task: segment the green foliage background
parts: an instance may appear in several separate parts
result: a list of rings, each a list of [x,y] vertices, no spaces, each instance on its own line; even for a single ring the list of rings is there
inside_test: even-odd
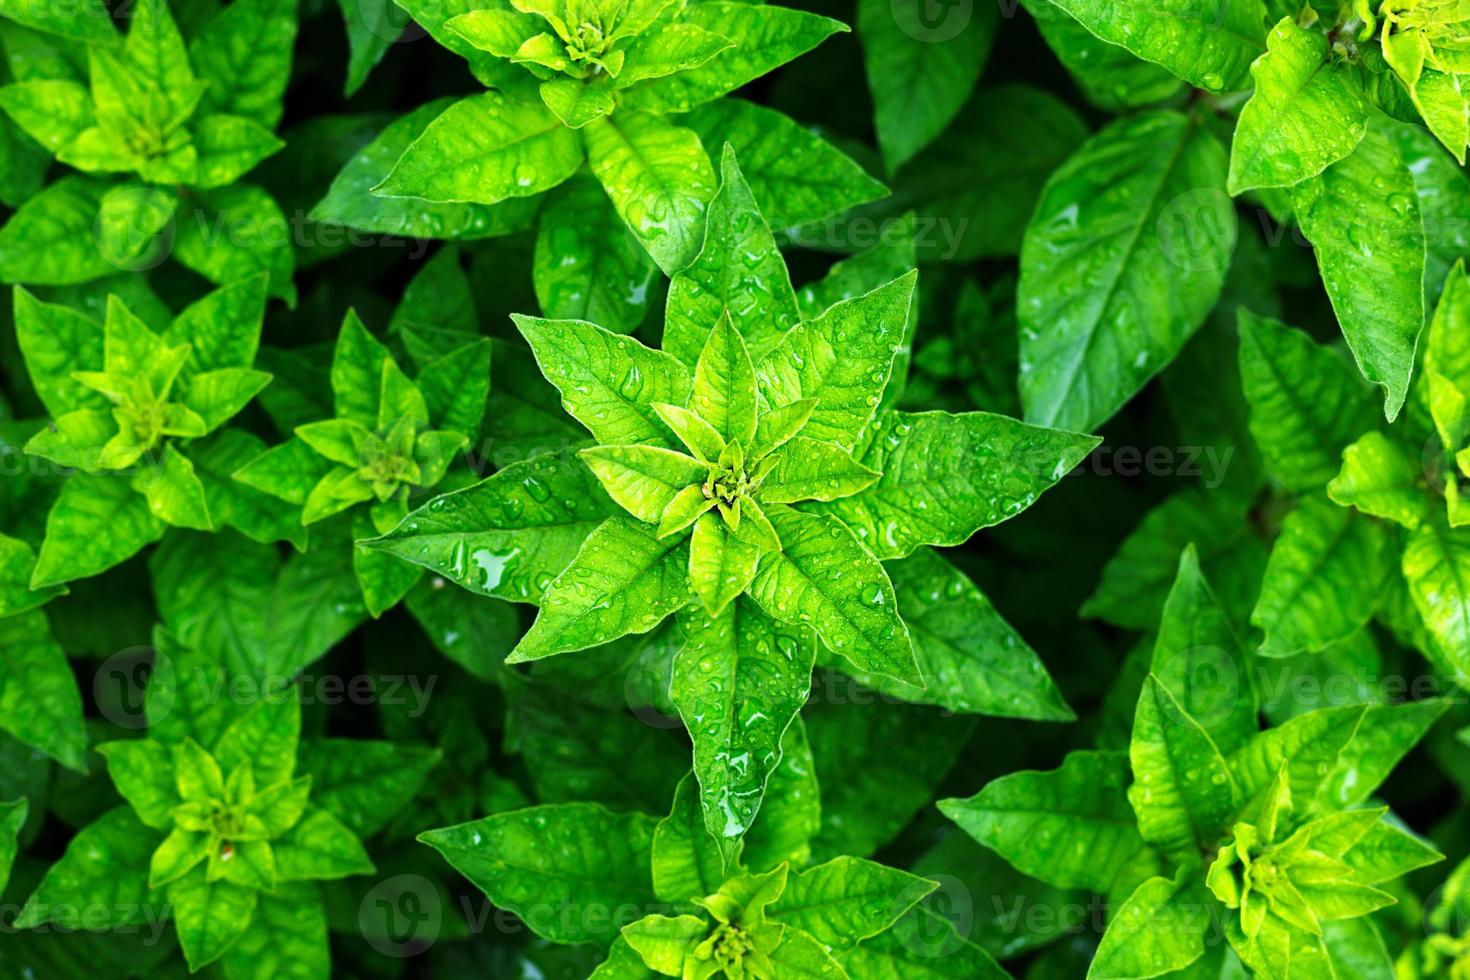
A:
[[[1470,476],[1470,4],[1462,0],[801,0],[789,6],[716,0],[0,0],[0,526],[0,977],[728,977],[1457,980],[1470,976],[1470,528],[1461,488]]]

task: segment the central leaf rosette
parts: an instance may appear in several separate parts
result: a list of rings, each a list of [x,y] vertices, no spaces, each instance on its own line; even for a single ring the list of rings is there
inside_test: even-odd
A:
[[[604,446],[587,449],[581,454],[611,497],[636,519],[657,526],[657,538],[690,534],[689,580],[706,611],[714,617],[751,584],[761,555],[782,549],[780,537],[765,508],[813,500],[828,501],[859,493],[882,475],[858,462],[840,446],[801,434],[817,407],[817,399],[800,399],[778,407],[762,407],[754,367],[745,343],[726,314],[712,330],[697,363],[691,393],[685,406],[658,401],[653,407],[687,452],[649,444]]]

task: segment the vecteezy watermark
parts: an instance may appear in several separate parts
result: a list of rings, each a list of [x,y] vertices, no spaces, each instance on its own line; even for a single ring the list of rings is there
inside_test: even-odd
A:
[[[358,915],[359,930],[370,945],[382,955],[397,958],[413,957],[427,950],[438,939],[444,923],[443,903],[438,888],[428,879],[418,874],[399,874],[377,883],[364,897],[359,906]]]
[[[896,25],[906,34],[915,40],[927,43],[942,43],[958,37],[970,24],[974,16],[974,0],[890,0],[890,13]]]
[[[283,251],[288,248],[336,250],[346,248],[404,248],[408,259],[417,261],[431,249],[433,241],[388,233],[367,232],[339,223],[314,221],[306,211],[298,209],[289,214],[263,214],[247,209],[226,207],[217,209],[183,208],[160,219],[158,212],[145,208],[99,213],[93,224],[93,241],[100,258],[122,271],[146,271],[159,265],[177,249],[186,248],[199,253],[224,249],[250,251]]]
[[[1156,446],[1145,448],[1125,445],[1117,447],[1103,442],[1068,475],[1081,475],[1133,477],[1137,476],[1199,478],[1203,487],[1213,490],[1222,484],[1235,454],[1235,446]]]
[[[910,240],[908,219],[901,217],[875,218],[864,215],[837,215],[824,220],[784,230],[783,235],[790,244],[809,249],[846,252],[864,251],[880,244],[895,246]],[[931,215],[914,215],[912,221],[912,240],[916,250],[941,260],[949,260],[957,257],[971,219],[966,216],[955,218]]]
[[[165,654],[149,647],[129,647],[104,660],[93,675],[92,690],[100,713],[114,724],[137,731],[170,715],[181,689],[209,704],[228,703],[244,707],[290,694],[302,705],[407,706],[409,717],[418,718],[426,711],[439,677],[435,674],[290,674],[269,672],[258,675],[232,674],[219,664],[180,666]]]
[[[56,903],[35,902],[27,904],[28,917],[36,922],[24,931],[33,932],[67,934],[80,931],[113,933],[139,936],[143,945],[152,946],[160,942],[171,916],[171,905],[133,902],[111,903]],[[0,935],[14,934],[19,931],[14,924],[23,907],[15,904],[0,904]]]

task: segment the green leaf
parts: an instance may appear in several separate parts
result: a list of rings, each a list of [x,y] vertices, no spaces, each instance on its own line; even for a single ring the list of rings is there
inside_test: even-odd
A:
[[[30,545],[19,539],[0,533],[0,618],[13,616],[38,608],[57,596],[65,594],[68,590],[63,586],[55,585],[33,590],[28,586],[34,573],[35,554]]]
[[[695,26],[733,41],[734,45],[697,68],[664,77],[646,80],[623,91],[621,106],[663,114],[687,111],[732,91],[807,52],[832,34],[848,30],[841,22],[796,9],[716,0],[687,7],[679,23]]]
[[[602,188],[593,180],[578,176],[566,182],[549,197],[538,224],[533,270],[536,295],[542,310],[552,318],[587,320],[619,333],[633,330],[643,319],[649,307],[649,292],[659,271],[612,206]]]
[[[1250,666],[1232,623],[1201,569],[1197,551],[1192,544],[1185,548],[1177,563],[1178,570],[1161,615],[1149,669],[1179,702],[1184,710],[1202,726],[1222,753],[1228,754],[1256,734],[1258,709]]]
[[[800,434],[851,449],[873,417],[892,370],[894,355],[904,339],[917,272],[911,272],[859,297],[838,302],[815,319],[804,321],[789,331],[756,365],[756,378],[763,410],[777,408],[808,398],[817,399],[817,406]]]
[[[1255,82],[1254,94],[1243,109],[1231,147],[1229,190],[1232,196],[1257,187],[1287,187],[1317,175],[1355,150],[1367,129],[1367,105],[1360,85],[1345,66],[1333,62],[1327,35],[1301,28],[1288,18],[1278,23],[1267,38],[1268,50],[1250,69]]]
[[[1164,101],[1183,87],[1180,79],[1159,65],[1140,60],[1124,47],[1102,40],[1050,0],[1021,0],[1022,5],[1032,15],[1043,38],[1062,64],[1072,76],[1087,99],[1100,107],[1114,111]]]
[[[39,79],[9,84],[0,89],[0,106],[23,131],[53,154],[59,151],[73,141],[79,133],[95,124],[90,93],[85,86],[66,79]]]
[[[694,458],[677,451],[655,447],[634,446],[599,446],[582,450],[579,454],[598,479],[609,496],[633,516],[644,523],[657,524],[662,514],[680,491],[703,480],[708,468]]]
[[[1158,64],[1197,87],[1212,91],[1246,89],[1250,84],[1249,66],[1265,48],[1265,5],[1259,0],[1165,0],[1149,3],[1142,0],[1052,0],[1056,5],[1074,17],[1101,40],[1127,48],[1140,58]]]
[[[692,773],[680,779],[669,815],[659,821],[652,836],[651,869],[654,891],[661,901],[677,904],[685,903],[694,898],[714,894],[725,880],[725,859],[715,839],[706,828],[705,817],[700,804],[699,787]]]
[[[455,102],[429,123],[393,166],[391,173],[371,191],[380,197],[416,198],[438,203],[463,203],[491,205],[512,197],[527,197],[561,184],[577,170],[583,159],[583,149],[576,133],[542,105],[491,91]]]
[[[770,773],[759,819],[743,837],[742,860],[746,866],[757,873],[771,870],[785,860],[803,865],[811,851],[810,842],[821,830],[820,796],[812,753],[800,714],[793,718],[782,738],[780,761]]]
[[[496,205],[439,203],[409,198],[380,198],[371,192],[385,180],[406,151],[455,100],[441,99],[429,102],[388,125],[349,161],[332,183],[325,196],[311,209],[310,219],[328,225],[339,225],[374,233],[426,238],[470,239],[503,234],[529,227],[540,203],[537,198],[514,197]]]
[[[648,632],[668,615],[691,601],[686,545],[678,538],[658,539],[652,528],[626,517],[610,516],[588,536],[567,568],[546,588],[538,617],[506,662],[518,663],[603,644],[626,634]]]
[[[219,959],[248,931],[257,904],[257,890],[223,880],[208,882],[204,868],[196,867],[192,872],[168,884],[166,895],[173,909],[173,917],[180,945],[191,971],[196,971]]]
[[[521,602],[541,602],[553,579],[567,567],[592,531],[619,511],[584,464],[568,456],[544,456],[510,465],[476,485],[437,498],[411,514],[391,532],[372,541],[370,545],[422,566],[473,592]]]
[[[1380,432],[1370,431],[1343,450],[1341,468],[1326,488],[1329,499],[1344,507],[1354,507],[1366,514],[1391,520],[1411,530],[1428,517],[1429,505],[1421,484],[1423,474],[1397,445]]]
[[[107,184],[87,177],[67,176],[56,181],[27,201],[0,228],[0,281],[10,283],[21,282],[42,285],[63,285],[86,282],[117,271],[98,250],[92,237]]]
[[[0,726],[23,742],[39,749],[69,768],[82,773],[88,771],[85,760],[87,741],[80,693],[64,652],[52,637],[45,614],[38,610],[0,619]]]
[[[282,98],[291,75],[293,47],[297,36],[297,0],[239,0],[223,8],[189,46],[189,60],[208,84],[201,101],[202,112],[230,114],[248,119],[267,130],[274,129],[282,117]],[[205,154],[201,149],[201,166]]]
[[[1138,819],[1139,835],[1186,865],[1198,864],[1197,854],[1218,842],[1240,805],[1224,757],[1207,732],[1152,673],[1145,680],[1137,705],[1129,751],[1134,780],[1126,795]]]
[[[857,11],[858,30],[863,45],[866,73],[874,105],[874,124],[887,171],[895,171],[938,136],[953,119],[968,98],[984,67],[999,24],[998,11],[985,4],[975,16],[943,18],[934,23],[916,7],[890,5],[880,0],[860,0]]]
[[[17,838],[26,820],[29,810],[28,799],[22,798],[12,802],[0,802],[0,889],[4,888],[8,882],[17,850]]]
[[[32,589],[96,575],[122,562],[162,536],[166,526],[153,515],[145,498],[132,490],[126,479],[112,476],[75,473],[67,478],[47,517],[45,539],[41,545],[31,583]]]
[[[779,975],[784,977],[813,978],[820,980],[839,980],[847,975],[842,967],[825,946],[809,934],[795,929],[788,929],[781,933],[780,942],[769,955]]]
[[[1392,543],[1383,526],[1318,496],[1305,497],[1284,521],[1266,568],[1261,594],[1250,621],[1266,634],[1260,649],[1261,656],[1284,657],[1305,651],[1313,653],[1356,632],[1372,618],[1387,575],[1393,570]]]
[[[885,676],[851,672],[865,687],[911,702],[936,705],[953,712],[1048,721],[1070,721],[1076,718],[1036,654],[965,574],[931,549],[921,548],[906,558],[884,564],[895,587],[899,608],[913,641],[916,660],[926,683],[922,688],[901,684]]]
[[[1291,203],[1304,234],[1313,245],[1322,279],[1347,342],[1364,377],[1384,389],[1384,410],[1388,421],[1394,421],[1407,396],[1416,345],[1426,317],[1424,290],[1426,243],[1414,176],[1394,132],[1401,125],[1380,114],[1370,115],[1366,134],[1353,152],[1318,176],[1291,189]]]
[[[232,980],[267,980],[288,976],[324,976],[330,973],[327,913],[318,889],[310,884],[280,882],[273,892],[259,895],[249,928],[228,950],[220,962],[226,976]]]
[[[705,147],[712,150],[728,141],[735,149],[745,178],[763,215],[772,227],[787,228],[822,219],[885,196],[888,190],[848,156],[808,128],[774,109],[728,96],[698,107],[682,121],[697,133]]]
[[[283,881],[308,880],[325,880],[374,873],[374,865],[357,836],[347,825],[325,810],[309,808],[299,821],[284,836],[272,841],[277,867],[278,878]]]
[[[807,697],[815,654],[815,640],[808,629],[786,626],[770,618],[747,596],[732,601],[719,616],[690,615],[684,644],[675,657],[670,695],[694,742],[694,766],[705,827],[728,861],[760,811],[770,781],[782,758],[782,738]]]
[[[1341,452],[1354,439],[1373,425],[1374,411],[1366,390],[1341,358],[1313,341],[1306,334],[1273,320],[1259,317],[1242,308],[1239,314],[1240,336],[1240,369],[1244,391],[1251,408],[1250,431],[1273,475],[1289,489],[1301,491],[1320,486],[1337,472]]]
[[[52,921],[64,921],[72,909],[92,908],[88,928],[101,929],[140,925],[145,916],[160,914],[164,904],[147,888],[150,856],[162,837],[145,826],[128,806],[115,806],[101,814],[72,838],[61,858],[51,865],[12,924],[15,929],[29,929]]]
[[[110,402],[103,394],[78,384],[70,374],[81,366],[92,367],[103,365],[103,329],[99,323],[65,306],[43,303],[26,290],[18,288],[14,291],[14,325],[17,342],[25,360],[27,374],[38,396],[52,416],[59,417],[76,410],[111,408]]]
[[[1050,177],[1025,234],[1017,299],[1020,328],[1020,388],[1027,421],[1080,431],[1090,431],[1110,417],[1171,360],[1202,323],[1218,298],[1235,244],[1238,223],[1225,187],[1227,159],[1218,141],[1196,121],[1176,112],[1158,111],[1118,120],[1094,136]]]
[[[693,366],[705,350],[712,330],[727,314],[755,358],[761,358],[798,320],[796,301],[785,264],[767,225],[758,217],[759,212],[728,144],[721,158],[722,182],[707,211],[703,248],[693,262],[671,279],[664,323],[663,348]]]
[[[861,858],[839,857],[789,876],[785,890],[768,911],[769,917],[775,921],[808,934],[829,949],[843,950],[885,931],[918,902],[937,887],[935,882]]]
[[[169,526],[208,530],[213,529],[203,485],[195,474],[192,462],[170,444],[165,446],[160,460],[156,463],[148,463],[133,477],[131,484],[146,500],[149,511],[156,518]]]
[[[814,508],[837,516],[853,530],[866,547],[881,559],[902,558],[924,544],[947,546],[963,544],[977,531],[1018,515],[1077,465],[1101,440],[1093,437],[1039,427],[990,413],[889,412],[871,427],[858,461],[882,475],[876,483],[854,495]]]
[[[1290,719],[1279,726],[1260,732],[1229,755],[1227,762],[1241,790],[1241,799],[1247,801],[1245,813],[1255,812],[1275,782],[1283,778],[1292,800],[1312,801],[1332,771],[1343,748],[1351,742],[1363,718],[1367,706],[1359,704],[1319,708]]]
[[[1209,900],[1197,875],[1184,872],[1174,879],[1155,877],[1140,883],[1111,919],[1087,974],[1088,980],[1122,980],[1126,978],[1152,977],[1183,971],[1205,955],[1207,934],[1210,928]]]
[[[669,23],[640,35],[630,43],[622,69],[612,84],[617,88],[624,88],[646,79],[663,77],[698,67],[723,51],[734,47],[734,41],[693,24]]]
[[[621,937],[657,975],[678,976],[685,973],[685,965],[701,940],[713,928],[707,919],[694,915],[669,916],[653,914],[622,927]]]
[[[656,819],[639,813],[614,814],[597,804],[567,803],[498,814],[469,823],[423,833],[418,839],[436,849],[453,867],[486,893],[496,905],[522,915],[535,934],[558,943],[591,942],[607,947],[618,936],[617,924],[609,917],[528,914],[539,908],[569,905],[613,909],[655,901],[648,867]]]
[[[1321,789],[1319,802],[1328,809],[1345,809],[1361,805],[1373,795],[1407,753],[1424,738],[1430,727],[1442,717],[1450,706],[1446,700],[1437,698],[1394,705],[1374,704],[1367,708],[1351,742],[1340,753],[1335,768]]]
[[[671,275],[694,259],[701,241],[704,210],[716,187],[713,169],[696,133],[657,116],[623,109],[615,119],[596,119],[584,129],[588,163],[626,225],[667,275]],[[716,2],[713,6],[739,6]]]
[[[1143,881],[1157,861],[1137,830],[1135,817],[1123,792],[1128,779],[1128,758],[1120,753],[1079,751],[1069,753],[1060,768],[1047,772],[1021,771],[994,780],[972,798],[940,800],[939,809],[979,842],[997,852],[1018,870],[1058,887],[1109,893],[1126,881]]]
[[[1423,522],[1409,537],[1403,553],[1402,566],[1413,602],[1430,634],[1455,668],[1465,674],[1470,673],[1470,591],[1463,583],[1470,578],[1470,530],[1448,528],[1436,520]]]
[[[692,386],[689,370],[674,356],[643,346],[639,341],[581,321],[558,321],[515,315],[513,320],[530,345],[544,376],[562,392],[564,407],[604,445],[674,445],[653,406],[658,403],[685,404]]]
[[[199,156],[197,186],[205,188],[219,187],[232,183],[250,171],[260,162],[283,148],[285,144],[260,125],[247,117],[220,113],[205,116],[195,124],[196,143]]]
[[[893,587],[882,565],[863,547],[847,527],[831,516],[806,514],[780,505],[767,509],[783,550],[765,554],[749,592],[767,614],[780,621],[809,623],[826,645],[862,670],[916,685],[923,683],[906,625],[898,614]]]
[[[185,265],[216,284],[230,283],[265,272],[269,275],[269,294],[293,306],[296,298],[292,277],[294,267],[293,234],[289,223],[277,204],[265,191],[251,185],[235,184],[230,186],[196,192],[196,210],[177,225],[173,256]]]
[[[173,770],[172,756],[165,744],[150,738],[112,741],[97,746],[97,751],[106,759],[108,774],[118,791],[147,826],[161,830],[169,829],[173,823],[170,810],[181,802],[172,774]]]
[[[821,831],[811,843],[812,858],[818,861],[841,855],[868,856],[893,839],[931,801],[937,786],[956,763],[963,746],[974,730],[973,719],[955,719],[933,710],[866,696],[838,675],[825,671],[817,677],[823,688],[803,716],[815,764],[815,781],[821,786]],[[773,786],[765,819],[779,798]],[[753,861],[753,845],[747,844],[746,856]],[[763,821],[759,819],[750,836],[758,834]]]
[[[368,837],[382,829],[400,805],[413,798],[441,757],[439,750],[368,739],[311,739],[301,744],[301,763],[297,773],[312,777],[312,804],[337,818],[358,837]]]
[[[212,749],[213,756],[227,773],[248,762],[259,787],[265,788],[290,779],[295,771],[301,728],[301,708],[294,688],[287,686],[283,693],[265,693],[225,727]]]
[[[107,45],[118,42],[118,34],[112,24],[107,8],[98,0],[85,0],[78,4],[61,7],[18,0],[0,0],[0,14],[24,26],[63,38],[93,44]]]

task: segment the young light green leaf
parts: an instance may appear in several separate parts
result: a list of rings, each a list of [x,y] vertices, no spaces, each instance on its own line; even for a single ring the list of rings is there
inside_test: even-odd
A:
[[[1209,900],[1197,875],[1185,871],[1174,879],[1155,877],[1140,883],[1111,919],[1087,975],[1088,980],[1122,980],[1126,978],[1153,977],[1184,970],[1205,955],[1207,932],[1210,926]]]
[[[782,756],[783,735],[806,699],[815,655],[815,638],[808,629],[783,625],[767,616],[749,597],[735,599],[715,618],[693,612],[687,619],[685,644],[675,656],[670,694],[694,742],[694,767],[703,815],[702,825],[727,862],[732,858],[744,834],[752,827]]]
[[[659,116],[623,109],[616,119],[604,118],[593,121],[584,129],[588,164],[629,229],[667,275],[672,275],[693,260],[701,242],[704,210],[716,187],[713,170],[696,134]]]
[[[1402,125],[1379,113],[1370,116],[1366,134],[1353,152],[1315,178],[1291,188],[1292,207],[1308,240],[1313,244],[1322,279],[1346,339],[1364,377],[1384,389],[1384,415],[1393,422],[1407,397],[1416,344],[1426,318],[1424,287],[1426,260],[1426,241],[1414,177],[1394,130]]]
[[[756,365],[756,378],[764,411],[809,398],[817,399],[817,406],[800,434],[851,449],[874,414],[892,371],[894,356],[905,336],[917,274],[913,271],[859,297],[838,302],[816,318],[793,327]]]
[[[674,356],[643,346],[639,341],[581,321],[556,321],[516,315],[512,318],[530,345],[544,376],[562,392],[565,408],[604,445],[674,445],[653,405],[658,403],[685,404],[692,386],[689,370]]]
[[[905,683],[919,685],[923,683],[906,625],[898,614],[893,587],[880,563],[862,547],[849,529],[832,516],[806,514],[778,504],[766,510],[782,544],[782,551],[766,553],[749,592],[767,614],[780,621],[810,623],[825,644],[864,671],[888,676]],[[835,569],[843,569],[843,576],[833,577]]]
[[[1129,751],[1134,780],[1126,795],[1138,819],[1139,835],[1186,865],[1198,864],[1198,852],[1216,843],[1236,813],[1240,802],[1223,756],[1204,728],[1192,717],[1152,673],[1145,680],[1136,709]]]
[[[1344,507],[1354,507],[1366,514],[1391,520],[1411,530],[1428,517],[1429,502],[1422,488],[1423,475],[1398,446],[1379,431],[1370,431],[1343,450],[1341,468],[1326,488],[1329,499]]]
[[[415,198],[437,203],[462,203],[492,205],[509,198],[530,196],[558,185],[572,175],[583,161],[583,149],[576,133],[542,105],[493,91],[466,98],[448,107],[409,145],[384,181],[372,189],[378,197]]]
[[[1307,496],[1283,522],[1281,533],[1274,545],[1251,622],[1266,633],[1260,655],[1281,658],[1305,651],[1314,652],[1351,635],[1371,619],[1383,589],[1384,578],[1393,570],[1392,542],[1384,526],[1318,496]]]
[[[567,568],[546,588],[537,619],[507,660],[508,664],[524,662],[605,643],[629,633],[646,633],[671,613],[691,601],[686,543],[677,537],[658,539],[653,528],[626,517],[610,516],[589,535]]]
[[[1233,195],[1258,187],[1287,187],[1317,175],[1353,151],[1366,133],[1367,105],[1360,85],[1345,66],[1333,62],[1327,35],[1300,27],[1288,17],[1273,28],[1267,39],[1268,51],[1253,64],[1254,94],[1242,111],[1231,149],[1229,191]]]

